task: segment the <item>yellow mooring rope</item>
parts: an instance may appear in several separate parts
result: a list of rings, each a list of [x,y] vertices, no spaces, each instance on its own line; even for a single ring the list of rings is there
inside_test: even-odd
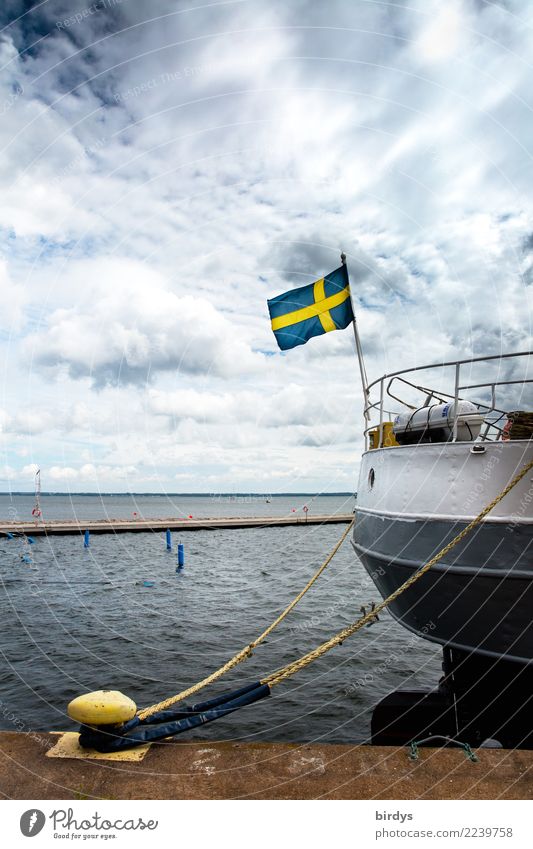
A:
[[[334,557],[348,535],[355,522],[352,520],[334,547],[316,572],[303,589],[290,603],[284,610],[256,639],[240,651],[224,665],[196,684],[178,694],[152,706],[139,711],[138,715],[140,719],[146,719],[155,713],[166,709],[180,701],[192,695],[218,679],[233,668],[251,656],[254,650],[286,617],[318,579]]]
[[[374,620],[375,616],[397,598],[423,576],[434,565],[438,562],[476,527],[484,518],[519,482],[533,467],[533,461],[531,461],[517,474],[498,496],[491,501],[458,535],[414,574],[369,613],[351,625],[345,628],[333,637],[297,660],[290,663],[263,679],[260,683],[272,686],[280,683],[322,656],[334,647],[341,644],[346,639]]]
[[[370,612],[310,652],[261,680],[261,684],[267,684],[271,687],[283,681],[308,665],[373,621],[377,615],[417,581],[475,528],[485,517],[520,481],[533,467],[533,459],[515,476],[499,495],[490,502],[458,535],[406,581]],[[157,712],[165,709],[198,691],[219,678],[251,655],[253,650],[288,614],[313,584],[331,561],[344,541],[353,525],[353,519],[338,542],[319,569],[306,586],[275,621],[254,641],[239,652],[223,666],[198,683],[178,694],[139,712],[139,719],[145,719]]]

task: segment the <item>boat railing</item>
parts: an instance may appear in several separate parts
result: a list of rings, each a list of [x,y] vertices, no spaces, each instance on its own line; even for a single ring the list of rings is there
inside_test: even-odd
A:
[[[392,419],[405,409],[416,410],[416,406],[393,393],[391,389],[396,382],[425,395],[425,399],[421,407],[429,406],[435,400],[440,402],[453,401],[452,442],[457,440],[460,413],[459,402],[465,399],[462,394],[474,390],[484,390],[491,394],[489,403],[468,398],[485,417],[483,426],[479,439],[483,441],[494,441],[502,438],[504,428],[509,407],[497,406],[496,396],[498,389],[504,386],[521,385],[533,383],[533,379],[526,376],[520,379],[491,379],[473,383],[462,383],[461,369],[476,363],[492,363],[514,358],[528,358],[533,356],[533,351],[486,356],[413,367],[384,375],[368,385],[366,393],[365,419],[368,423],[376,412],[379,417],[379,424],[368,425],[364,431],[365,439],[365,449],[368,449],[369,432],[378,429],[378,440],[374,447],[382,447],[384,442],[384,422]],[[418,384],[404,376],[417,372],[438,369],[453,369],[453,391],[448,392]],[[400,409],[389,409],[389,398],[401,404]],[[372,394],[379,388],[379,398],[375,401],[371,401]]]
[[[489,439],[489,433],[492,433],[492,439],[500,439],[504,428],[504,421],[508,411],[496,406],[495,387],[498,384],[494,383],[478,384],[479,387],[484,386],[491,389],[491,404],[486,404],[482,402],[469,399],[476,408],[485,415],[484,430],[480,438],[484,440]],[[394,381],[398,381],[413,389],[418,391],[426,396],[423,406],[428,406],[435,401],[442,403],[448,401],[455,400],[455,395],[441,390],[436,390],[407,380],[399,376],[391,377],[386,389],[387,395],[400,403],[405,408],[416,410],[416,406],[392,394],[391,387]],[[489,414],[494,414],[498,417],[493,420],[489,419]],[[460,396],[457,400],[464,400]],[[526,381],[516,381],[521,383]]]

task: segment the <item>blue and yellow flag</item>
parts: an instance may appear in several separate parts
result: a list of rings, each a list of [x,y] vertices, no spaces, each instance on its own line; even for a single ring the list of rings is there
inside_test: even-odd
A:
[[[280,350],[287,350],[306,343],[310,338],[332,331],[346,328],[354,319],[351,303],[347,267],[343,265],[323,278],[310,285],[294,289],[267,301],[273,330]]]

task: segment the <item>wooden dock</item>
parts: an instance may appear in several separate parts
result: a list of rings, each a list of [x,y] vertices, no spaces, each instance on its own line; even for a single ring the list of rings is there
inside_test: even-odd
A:
[[[0,519],[0,536],[7,534],[37,536],[72,535],[82,534],[87,530],[92,534],[110,534],[148,532],[159,532],[167,530],[183,532],[206,530],[258,528],[335,524],[346,524],[353,520],[353,514],[316,515],[307,514],[307,516],[253,517],[235,518],[231,517],[203,518],[183,518],[169,517],[165,518],[126,520],[122,519],[53,521],[35,522],[12,522]]]

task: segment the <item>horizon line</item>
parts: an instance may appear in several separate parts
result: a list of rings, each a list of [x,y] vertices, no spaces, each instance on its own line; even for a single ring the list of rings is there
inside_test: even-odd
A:
[[[300,495],[319,497],[342,496],[352,496],[357,493],[350,491],[320,492],[305,491],[273,493],[269,492],[253,492],[249,491],[231,492],[170,492],[166,493],[146,491],[141,492],[129,491],[122,492],[106,491],[93,492],[89,491],[42,491],[39,496],[73,496],[77,495],[92,496],[154,496],[163,498],[173,496],[204,497],[212,497],[228,496],[232,497],[245,496],[253,496],[275,498],[280,497]],[[0,491],[0,496],[35,496],[35,491]]]

